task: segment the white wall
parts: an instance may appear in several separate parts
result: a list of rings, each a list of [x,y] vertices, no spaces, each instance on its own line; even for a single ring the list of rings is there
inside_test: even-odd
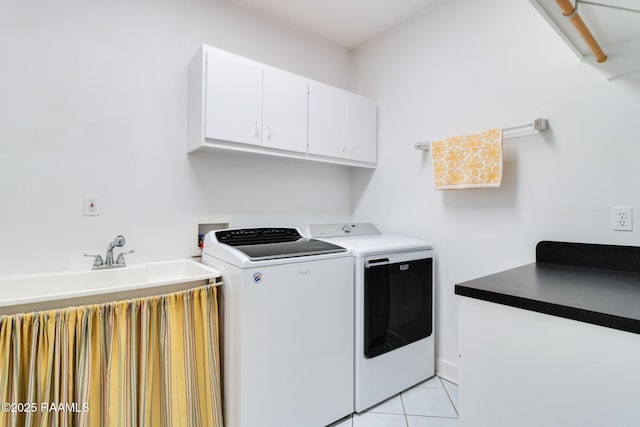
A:
[[[454,379],[457,374],[457,302],[454,292],[454,284],[534,261],[536,243],[543,239],[640,245],[640,192],[636,189],[640,181],[638,117],[640,109],[640,75],[615,82],[606,81],[594,68],[581,62],[527,1],[499,0],[483,1],[455,0],[437,2],[426,14],[356,50],[353,62],[352,88],[379,100],[379,165],[375,173],[354,172],[354,216],[359,220],[372,220],[384,231],[410,234],[433,241],[438,251],[436,317],[438,371]],[[430,156],[413,149],[413,143],[498,127],[525,123],[542,114],[550,119],[551,131],[505,142],[503,183],[501,189],[434,191]],[[634,206],[636,232],[614,232],[610,230],[610,208],[615,205]]]
[[[609,83],[591,67],[580,62],[527,1],[494,0],[482,2],[460,0],[440,1],[424,14],[356,51],[352,60],[351,89],[379,99],[379,168],[374,172],[296,161],[218,152],[185,155],[187,63],[203,42],[338,86],[349,86],[350,58],[345,49],[248,10],[217,0],[106,2],[59,1],[54,3],[25,1],[0,4],[0,274],[64,269],[77,263],[83,250],[102,250],[118,232],[128,237],[127,247],[136,249],[132,262],[191,256],[191,220],[203,217],[232,217],[237,225],[280,223],[297,225],[353,218],[374,221],[383,231],[410,234],[433,241],[438,248],[437,345],[440,371],[455,378],[457,313],[453,284],[533,261],[535,242],[546,239],[640,245],[639,232],[610,232],[610,206],[627,205],[636,207],[636,229],[640,229],[640,192],[634,190],[640,178],[637,113],[640,109],[640,76]],[[413,149],[413,142],[525,122],[540,114],[549,117],[552,129],[544,134],[506,142],[504,182],[501,189],[434,192],[429,157]],[[82,195],[101,195],[101,217],[82,216]]]
[[[235,225],[281,222],[300,226],[348,216],[351,210],[348,168],[225,153],[186,154],[187,64],[203,42],[337,86],[348,86],[349,53],[343,48],[253,12],[218,0],[165,1],[150,0],[94,2],[76,0],[0,2],[0,274],[55,270],[92,262],[80,255],[87,250],[103,251],[116,234],[124,234],[128,241],[126,248],[137,250],[130,262],[190,257],[192,218],[232,217]],[[101,195],[101,217],[83,217],[84,194]]]

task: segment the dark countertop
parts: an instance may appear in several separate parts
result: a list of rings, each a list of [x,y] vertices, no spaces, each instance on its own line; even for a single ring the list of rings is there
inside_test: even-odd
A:
[[[589,267],[573,260],[569,250],[567,259],[571,259],[571,265],[563,264],[563,260],[554,259],[557,263],[539,261],[548,258],[539,253],[537,257],[538,262],[455,285],[455,293],[459,295],[575,320],[625,331],[640,334],[640,273],[633,271],[621,271],[610,269]],[[549,247],[557,252],[559,246],[554,242],[540,242],[552,245]],[[602,250],[602,245],[593,245],[598,250]],[[614,251],[624,247],[617,246]],[[588,258],[583,264],[588,264]]]

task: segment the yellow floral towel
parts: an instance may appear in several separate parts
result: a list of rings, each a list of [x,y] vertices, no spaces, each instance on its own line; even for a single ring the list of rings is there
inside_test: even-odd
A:
[[[502,129],[498,128],[481,132],[439,140],[431,142],[431,150],[433,162],[433,172],[436,190],[475,188],[500,187],[502,172]]]

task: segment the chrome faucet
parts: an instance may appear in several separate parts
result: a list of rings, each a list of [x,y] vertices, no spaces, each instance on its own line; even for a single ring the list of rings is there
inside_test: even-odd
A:
[[[126,266],[124,255],[135,252],[132,250],[120,253],[114,263],[113,252],[114,247],[123,247],[125,244],[125,239],[122,235],[118,235],[109,245],[107,249],[104,262],[101,255],[97,254],[84,254],[84,256],[91,257],[95,257],[92,270],[106,269],[124,267]]]
[[[107,268],[114,265],[113,252],[114,247],[123,247],[125,244],[125,238],[121,235],[117,235],[114,241],[110,243],[107,249],[104,264]]]

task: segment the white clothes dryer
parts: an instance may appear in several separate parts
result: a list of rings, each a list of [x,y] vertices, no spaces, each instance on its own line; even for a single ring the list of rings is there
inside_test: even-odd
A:
[[[408,237],[380,233],[371,223],[310,225],[308,232],[311,236],[349,249],[354,256],[355,298],[355,411],[360,412],[433,376],[435,372],[434,333],[434,252],[432,243]]]

